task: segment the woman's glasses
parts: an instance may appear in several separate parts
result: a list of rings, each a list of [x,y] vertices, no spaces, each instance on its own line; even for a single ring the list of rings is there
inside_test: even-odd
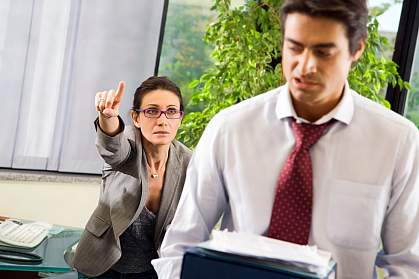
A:
[[[146,109],[135,109],[133,110],[139,113],[143,112],[146,117],[151,118],[158,118],[163,114],[165,115],[167,119],[178,119],[182,117],[183,115],[183,111],[180,111],[176,109],[170,108],[164,111],[156,108],[150,108]]]

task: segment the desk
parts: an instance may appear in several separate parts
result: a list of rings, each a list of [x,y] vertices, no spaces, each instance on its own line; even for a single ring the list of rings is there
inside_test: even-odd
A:
[[[64,251],[70,246],[79,240],[83,229],[65,227],[63,231],[57,234],[50,236],[45,240],[31,252],[40,256],[44,259],[40,264],[23,264],[0,261],[0,278],[38,278],[37,276],[38,272],[51,272],[62,273],[71,271],[71,269],[64,260]],[[16,276],[12,275],[16,273]]]

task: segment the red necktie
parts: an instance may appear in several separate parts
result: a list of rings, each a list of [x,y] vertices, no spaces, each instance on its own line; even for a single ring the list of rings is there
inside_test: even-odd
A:
[[[312,168],[309,148],[316,143],[323,134],[325,130],[331,123],[330,122],[319,125],[315,125],[303,123],[297,124],[294,119],[291,124],[294,135],[296,141],[295,148],[289,156],[283,168],[280,173],[268,232],[269,237],[295,243],[307,245],[311,226],[313,196],[312,173]]]

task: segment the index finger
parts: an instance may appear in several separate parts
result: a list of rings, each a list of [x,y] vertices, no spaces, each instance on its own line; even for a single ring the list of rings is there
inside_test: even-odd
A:
[[[121,99],[124,94],[125,88],[125,83],[124,81],[120,81],[117,88],[116,93],[116,94],[115,98],[119,100]]]

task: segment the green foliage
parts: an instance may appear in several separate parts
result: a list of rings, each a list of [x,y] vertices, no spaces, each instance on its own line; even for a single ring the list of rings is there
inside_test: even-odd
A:
[[[419,129],[419,72],[415,72],[412,76],[411,83],[411,89],[409,93],[407,107],[407,112],[406,117],[416,124],[416,125]]]
[[[212,47],[202,40],[207,26],[216,17],[208,9],[197,6],[172,3],[169,7],[165,31],[165,39],[162,47],[162,51],[159,74],[169,76],[180,88],[186,105],[189,101],[192,90],[188,85],[192,80],[196,80],[202,75],[204,71],[212,65],[210,54]],[[200,107],[196,108],[192,106],[188,106],[187,111],[202,110]]]
[[[284,83],[280,63],[281,39],[281,30],[279,12],[282,2],[281,0],[247,0],[244,5],[237,8],[231,9],[229,0],[216,0],[213,8],[218,14],[217,20],[208,27],[204,40],[215,47],[211,55],[215,63],[198,80],[190,82],[190,88],[194,90],[189,104],[196,107],[205,107],[202,111],[194,112],[186,115],[178,135],[179,139],[190,147],[194,147],[197,143],[208,122],[216,113],[225,108],[246,99],[267,91]],[[382,55],[388,44],[387,39],[378,33],[378,23],[375,17],[371,16],[368,28],[369,35],[365,53],[358,63],[354,67],[348,78],[351,87],[363,95],[388,107],[388,103],[380,93],[388,83],[405,88],[409,85],[401,79],[397,72],[397,65]],[[375,10],[377,15],[383,10]]]
[[[280,24],[280,19],[278,15],[279,1],[261,1],[262,5],[255,1],[247,1],[246,4],[235,9],[230,9],[230,1],[217,0],[212,8],[218,13],[217,21],[210,25],[204,38],[209,43],[215,46],[212,55],[215,64],[198,80],[194,81],[189,85],[195,90],[190,104],[194,106],[204,106],[203,111],[191,113],[186,116],[178,135],[180,140],[191,147],[195,146],[210,119],[220,110],[246,99],[276,87],[283,82],[281,68],[279,62],[281,37]]]
[[[378,5],[379,6],[370,7],[369,13],[371,14],[369,15],[376,17],[382,14],[388,10],[392,5],[398,4],[402,4],[403,0],[387,0],[387,2],[383,2]]]
[[[348,80],[352,89],[369,98],[372,100],[382,104],[388,108],[390,108],[390,104],[384,97],[380,91],[386,88],[387,84],[409,89],[409,83],[402,80],[397,71],[397,64],[384,56],[384,49],[389,46],[388,39],[378,33],[378,22],[376,18],[371,16],[368,25],[368,38],[364,54],[349,74]]]

